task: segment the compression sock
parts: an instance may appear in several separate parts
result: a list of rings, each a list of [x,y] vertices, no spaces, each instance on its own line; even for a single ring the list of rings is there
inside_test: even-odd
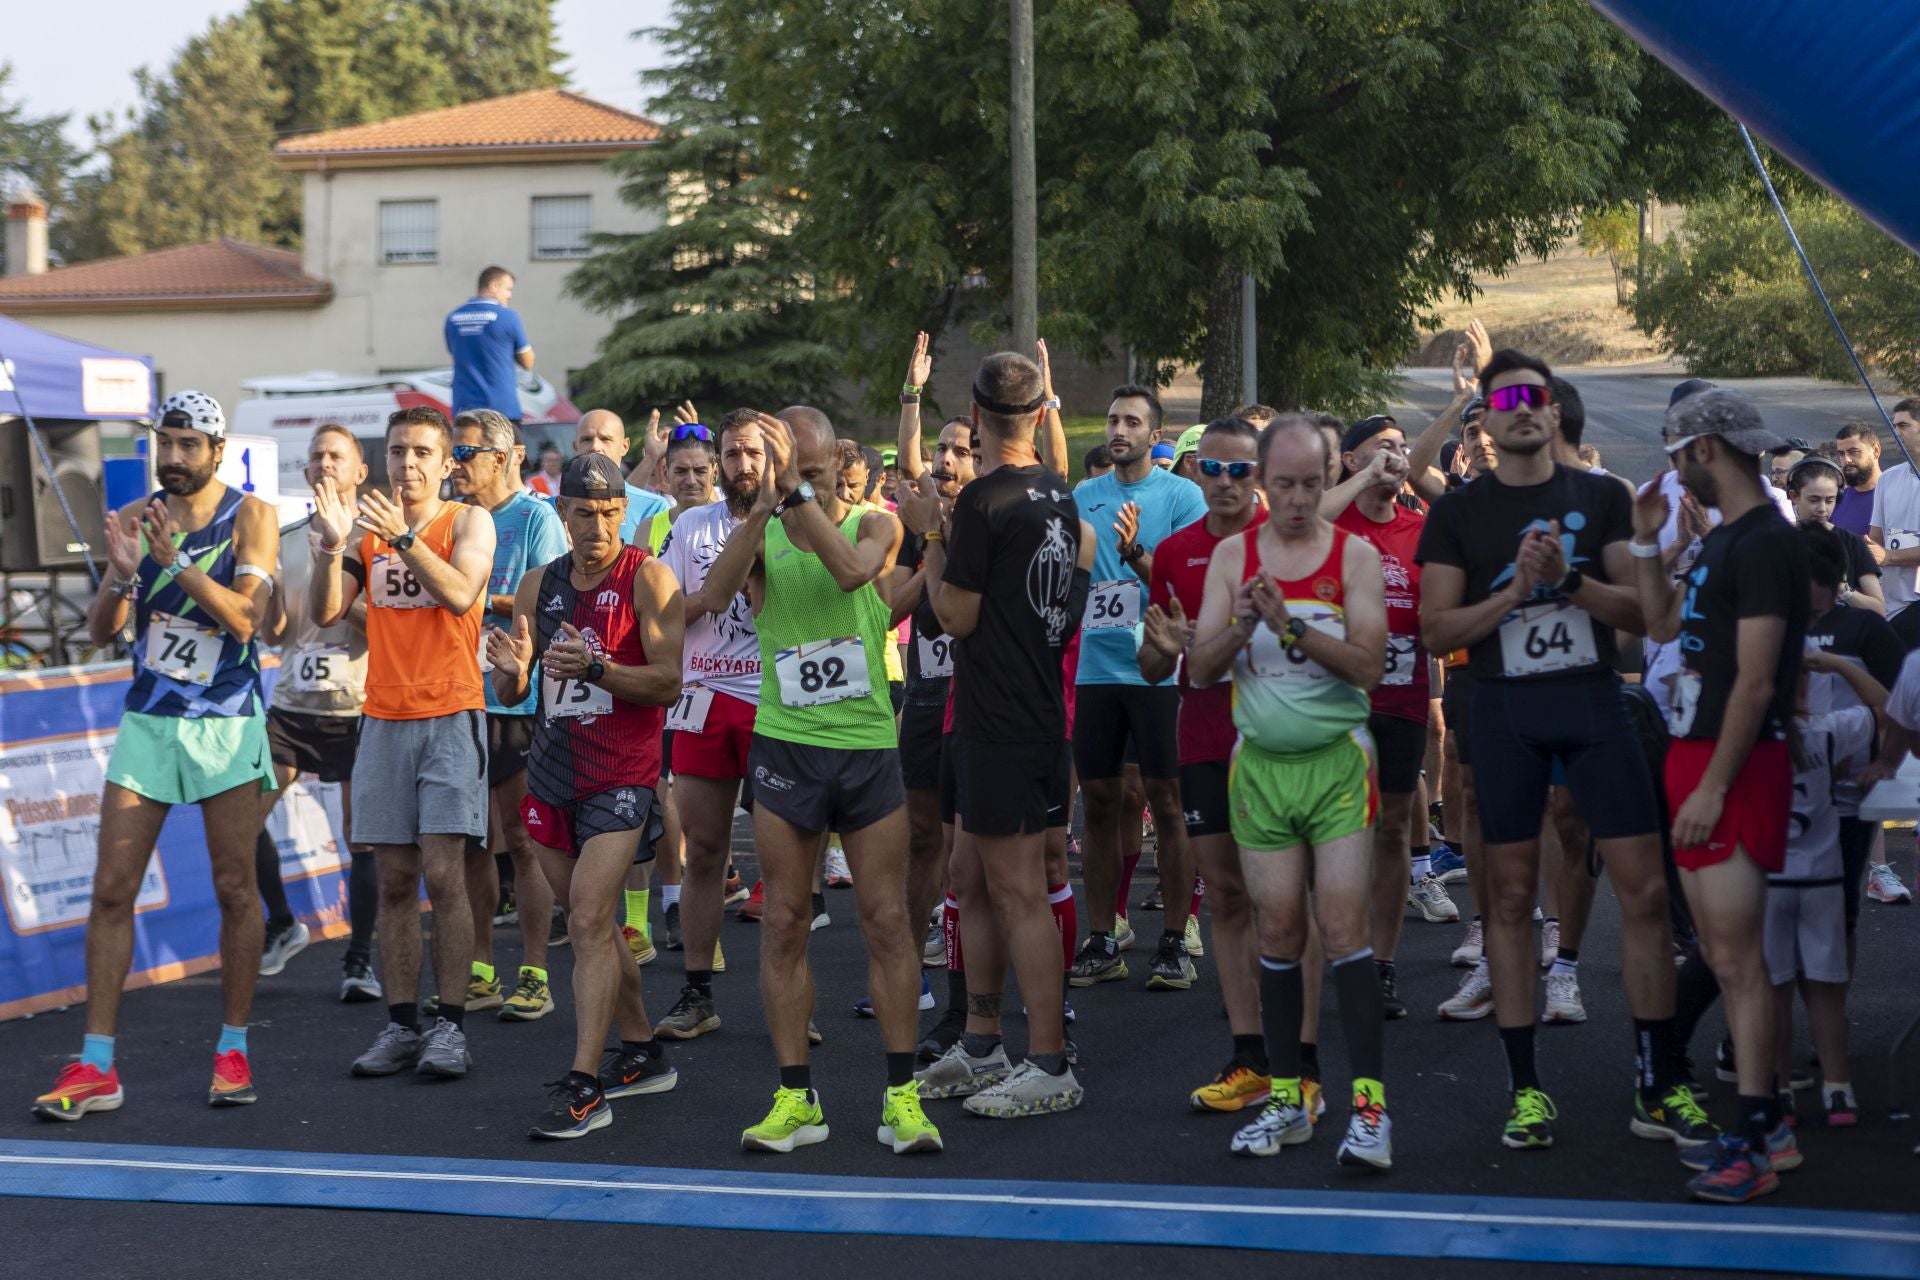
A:
[[[885,1052],[885,1062],[888,1088],[897,1088],[912,1083],[916,1060],[914,1052],[910,1050],[903,1052]]]
[[[1318,1081],[1321,1077],[1321,1069],[1319,1060],[1317,1043],[1302,1041],[1298,1045],[1299,1059],[1299,1069],[1302,1077]]]
[[[347,955],[370,961],[379,901],[377,871],[374,854],[370,852],[353,852],[348,877],[348,904],[351,932]]]
[[[216,1046],[216,1055],[232,1052],[238,1052],[244,1055],[247,1051],[247,1027],[223,1024]]]
[[[805,1064],[797,1066],[783,1066],[779,1068],[780,1087],[784,1089],[792,1089],[811,1092],[810,1067]]]
[[[266,907],[270,932],[290,925],[293,921],[293,914],[286,895],[280,869],[278,845],[264,828],[257,836],[254,855],[258,891]]]
[[[1650,1103],[1656,1103],[1674,1087],[1677,1058],[1674,1018],[1644,1019],[1635,1018],[1636,1072],[1643,1097]],[[1561,962],[1556,959],[1556,972]]]
[[[83,1042],[82,1062],[93,1067],[103,1074],[111,1070],[114,1063],[115,1037],[109,1035],[85,1034]]]
[[[1200,912],[1204,896],[1204,880],[1196,875],[1189,905],[1189,918],[1197,918]]]
[[[1049,887],[1048,900],[1062,949],[1064,971],[1071,971],[1077,935],[1077,910],[1074,895],[1069,883]]]
[[[1339,1015],[1347,1045],[1350,1069],[1355,1078],[1378,1081],[1383,1073],[1385,1014],[1379,968],[1373,963],[1372,948],[1365,948],[1341,959],[1330,961],[1328,967],[1334,982]]]
[[[1410,847],[1411,859],[1411,882],[1417,884],[1431,875],[1431,846],[1424,844]]]
[[[1675,1005],[1676,1041],[1683,1051],[1690,1045],[1700,1020],[1719,997],[1719,985],[1711,968],[1699,952],[1691,950],[1676,974]]]
[[[943,905],[943,927],[947,951],[947,967],[951,973],[963,973],[965,969],[960,921],[960,909],[957,900],[950,894],[945,897]],[[957,1007],[965,1009],[964,986],[962,982],[962,997]]]
[[[1300,1074],[1299,1035],[1304,1012],[1304,986],[1299,964],[1262,955],[1260,959],[1260,990],[1262,1022],[1271,1074],[1277,1085],[1283,1079],[1297,1080]]]
[[[1499,1034],[1508,1063],[1510,1091],[1517,1092],[1523,1088],[1540,1088],[1534,1053],[1534,1026],[1530,1024],[1520,1027],[1500,1027]]]
[[[648,914],[650,890],[624,890],[626,925],[646,933],[648,925]]]
[[[680,903],[682,886],[677,884],[663,884],[660,891],[663,912],[667,909]]]
[[[1123,858],[1123,873],[1119,887],[1115,907],[1116,916],[1125,917],[1128,913],[1128,901],[1135,872],[1143,855],[1137,851]]]
[[[1263,1035],[1233,1035],[1234,1059],[1261,1075],[1270,1074]]]

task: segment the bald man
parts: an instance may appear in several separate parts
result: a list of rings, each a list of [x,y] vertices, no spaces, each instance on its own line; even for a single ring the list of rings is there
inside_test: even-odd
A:
[[[574,454],[599,453],[614,459],[625,470],[630,444],[622,419],[609,409],[594,409],[583,415],[577,425],[573,449]],[[630,475],[626,484],[627,511],[619,534],[623,542],[636,545],[636,534],[641,528],[649,526],[655,516],[671,507],[671,499],[652,490],[634,486]]]

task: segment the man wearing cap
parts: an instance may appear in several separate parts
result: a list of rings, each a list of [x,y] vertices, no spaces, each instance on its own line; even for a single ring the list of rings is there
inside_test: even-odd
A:
[[[598,453],[623,465],[631,444],[622,419],[610,410],[596,409],[584,414],[576,426],[574,454]],[[673,505],[666,497],[649,489],[634,485],[630,478],[623,484],[628,506],[621,531],[623,542],[634,543],[638,531],[649,525],[653,517]]]
[[[133,673],[100,800],[99,845],[85,939],[87,980],[86,1030],[81,1059],[60,1069],[52,1089],[35,1100],[33,1111],[44,1118],[73,1121],[90,1111],[117,1110],[124,1099],[113,1057],[117,1011],[133,956],[135,908],[160,831],[172,805],[200,805],[221,920],[220,947],[224,1017],[207,1098],[216,1107],[256,1101],[247,1053],[247,1021],[262,952],[264,924],[258,899],[253,849],[260,823],[261,793],[275,787],[266,732],[256,635],[267,622],[279,531],[272,505],[217,481],[227,425],[219,403],[203,393],[185,390],[164,402],[153,434],[153,456],[160,492],[113,515],[106,523],[109,569],[88,611],[89,638],[96,648],[111,643],[134,617]]]
[[[1196,425],[1182,432],[1174,447],[1172,470],[1178,476],[1199,483],[1200,479],[1197,462],[1199,443],[1206,430],[1206,425]]]
[[[1671,687],[1665,783],[1673,827],[1673,854],[1709,962],[1723,992],[1739,1076],[1739,1128],[1715,1142],[1681,1149],[1683,1162],[1702,1171],[1689,1188],[1700,1199],[1739,1202],[1776,1190],[1778,1169],[1796,1167],[1801,1159],[1772,1085],[1774,1015],[1762,945],[1768,874],[1783,870],[1795,772],[1785,735],[1795,711],[1797,676],[1810,605],[1805,544],[1772,506],[1759,466],[1766,453],[1781,446],[1749,399],[1718,387],[1687,397],[1668,410],[1663,443],[1690,494],[1722,515],[1679,590],[1660,566],[1659,532],[1666,513],[1658,494],[1641,495],[1633,509],[1637,585],[1649,635],[1679,642],[1684,666]]]

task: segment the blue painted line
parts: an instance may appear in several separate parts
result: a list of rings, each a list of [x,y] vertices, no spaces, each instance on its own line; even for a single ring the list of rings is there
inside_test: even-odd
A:
[[[1183,1244],[1288,1252],[1768,1271],[1802,1275],[1920,1277],[1920,1218],[1908,1215],[1792,1209],[1268,1189],[986,1180],[839,1178],[778,1173],[0,1140],[0,1195],[191,1204],[297,1206],[672,1226],[695,1222],[721,1229],[1120,1244]]]

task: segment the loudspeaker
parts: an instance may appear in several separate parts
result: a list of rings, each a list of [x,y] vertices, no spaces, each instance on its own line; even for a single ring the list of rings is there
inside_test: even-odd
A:
[[[23,420],[0,422],[0,571],[29,571],[85,565],[82,539],[103,569],[105,503],[100,429],[98,423],[42,422],[37,424],[53,468],[50,476]],[[57,482],[80,529],[77,539],[52,488]]]

